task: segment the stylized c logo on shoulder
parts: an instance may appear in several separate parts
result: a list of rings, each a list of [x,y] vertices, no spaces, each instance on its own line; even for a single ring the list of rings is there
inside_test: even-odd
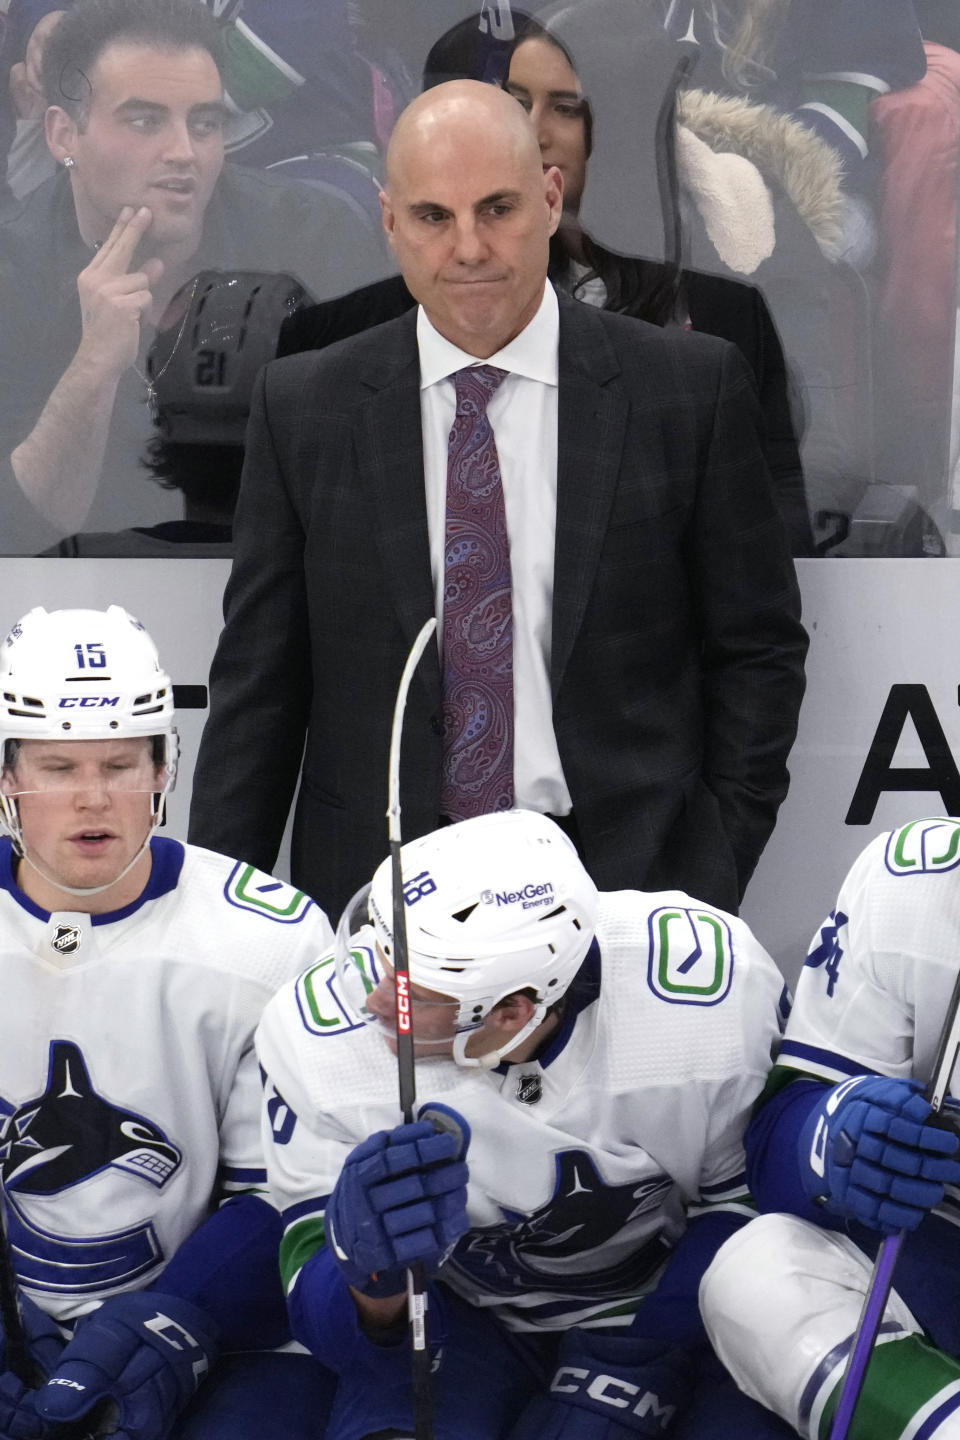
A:
[[[954,870],[960,863],[960,822],[946,816],[912,822],[892,833],[887,842],[885,861],[887,869],[894,875],[921,874]]]
[[[650,914],[648,925],[649,950],[648,982],[654,993],[669,1003],[715,1005],[724,999],[732,982],[734,963],[733,941],[729,925],[721,915],[702,908],[661,907]]]

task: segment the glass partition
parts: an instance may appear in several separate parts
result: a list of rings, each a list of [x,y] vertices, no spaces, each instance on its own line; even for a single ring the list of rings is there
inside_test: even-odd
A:
[[[273,356],[327,344],[414,303],[398,281],[379,224],[385,153],[396,115],[424,86],[462,75],[506,86],[530,114],[545,160],[563,172],[568,203],[551,259],[552,280],[579,300],[734,340],[756,376],[771,472],[797,556],[940,556],[953,553],[960,435],[955,394],[960,17],[949,0],[569,0],[547,6],[472,0],[211,0],[194,32],[91,38],[62,1],[8,0],[0,59],[0,553],[9,556],[229,556],[231,515],[242,467],[244,426],[260,367]],[[346,307],[328,302],[376,284]]]

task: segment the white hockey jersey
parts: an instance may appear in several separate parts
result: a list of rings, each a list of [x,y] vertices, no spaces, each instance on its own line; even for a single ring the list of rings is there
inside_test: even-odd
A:
[[[418,1103],[439,1102],[464,1115],[470,1126],[468,1210],[472,1226],[443,1267],[443,1280],[474,1304],[493,1306],[504,1323],[513,1329],[564,1328],[623,1308],[652,1287],[692,1207],[746,1205],[741,1138],[746,1119],[768,1071],[784,982],[744,923],[676,892],[653,894],[626,891],[602,896],[597,941],[570,992],[562,1026],[536,1061],[500,1064],[494,1071],[461,1068],[446,1058],[421,1060],[416,1072]],[[396,1060],[378,1030],[352,1026],[339,1000],[333,960],[327,956],[271,1002],[258,1029],[257,1046],[266,1074],[265,1148],[271,1188],[287,1222],[281,1264],[288,1292],[305,1260],[323,1244],[322,1212],[348,1153],[370,1134],[399,1124]]]
[[[941,817],[916,821],[875,838],[858,857],[841,886],[836,906],[815,935],[797,984],[794,1004],[777,1063],[835,1083],[865,1071],[927,1081],[960,963],[960,820]]]
[[[253,1044],[254,1029],[270,995],[330,945],[331,929],[324,914],[309,898],[247,865],[166,838],[152,840],[152,874],[142,897],[122,910],[102,915],[41,911],[14,884],[10,841],[0,841],[0,1162],[13,1260],[25,1291],[48,1312],[64,1321],[89,1309],[108,1295],[148,1284],[222,1194],[264,1184],[265,1177],[259,1131],[261,1085]]]
[[[937,817],[915,821],[875,838],[858,857],[841,886],[836,905],[815,936],[797,984],[796,996],[777,1064],[834,1083],[865,1072],[928,1082],[960,965],[960,819]],[[960,1227],[960,1189],[949,1185],[936,1214]],[[954,1073],[949,1092],[954,1099],[960,1097],[960,1073]]]

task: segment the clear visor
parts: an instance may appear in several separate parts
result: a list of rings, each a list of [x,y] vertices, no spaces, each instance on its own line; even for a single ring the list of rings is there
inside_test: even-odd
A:
[[[338,1000],[353,1023],[376,1024],[389,1039],[397,1038],[398,1004],[412,1027],[414,1046],[421,1051],[436,1051],[437,1047],[449,1047],[459,1030],[460,1005],[457,999],[434,994],[414,985],[412,994],[398,995],[393,970],[370,918],[369,901],[371,886],[368,882],[350,901],[340,918],[335,939],[335,963]]]
[[[64,794],[114,792],[153,794],[166,791],[171,774],[166,763],[156,764],[150,740],[118,740],[108,741],[28,742],[19,748],[11,761],[3,765],[0,785],[5,796],[16,797],[32,794]]]
[[[366,903],[370,888],[369,883],[351,899],[340,918],[335,937],[335,979],[338,1001],[352,1023],[372,1024],[377,1022],[377,1015],[367,1008],[367,999],[383,979],[383,970],[378,960],[375,932],[368,919]]]

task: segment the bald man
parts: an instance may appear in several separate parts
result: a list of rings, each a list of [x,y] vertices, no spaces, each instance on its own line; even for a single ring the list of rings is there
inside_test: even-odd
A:
[[[542,163],[533,130],[517,101],[495,87],[459,80],[428,91],[403,112],[391,141],[382,210],[386,234],[418,309],[321,352],[293,356],[266,367],[252,411],[223,630],[212,672],[212,703],[195,776],[190,839],[271,868],[299,777],[290,873],[333,915],[372,871],[383,852],[390,716],[405,655],[422,624],[434,614],[439,626],[416,675],[406,711],[401,783],[405,839],[459,816],[450,798],[448,764],[459,715],[443,680],[448,440],[455,417],[457,374],[485,362],[504,373],[486,408],[503,496],[512,623],[512,774],[496,801],[550,813],[568,831],[600,888],[680,889],[735,911],[789,783],[785,762],[795,734],[806,646],[792,561],[760,450],[753,385],[735,348],[706,336],[667,331],[566,300],[546,282],[548,245],[562,208],[562,176]]]

